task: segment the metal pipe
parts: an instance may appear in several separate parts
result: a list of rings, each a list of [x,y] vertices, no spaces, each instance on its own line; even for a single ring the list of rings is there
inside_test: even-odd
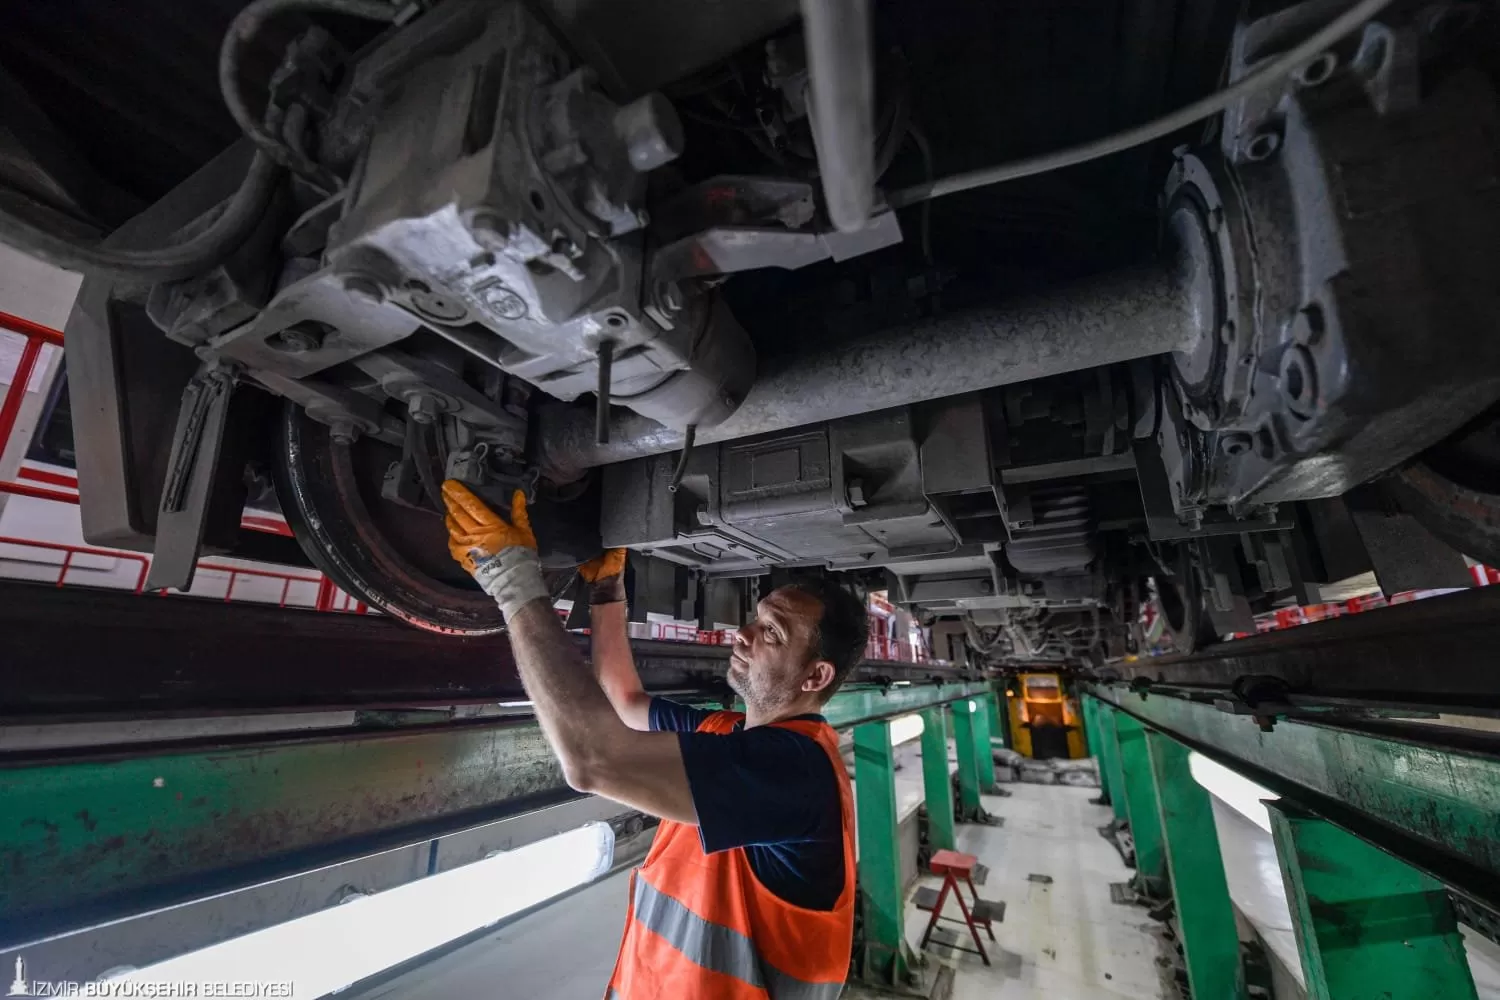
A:
[[[864,228],[873,208],[875,167],[873,43],[869,0],[800,0],[810,81],[809,115],[828,214],[834,226],[841,232],[854,232]]]
[[[1151,266],[1092,279],[1042,297],[922,320],[799,356],[768,360],[740,407],[723,422],[697,430],[697,444],[747,437],[1184,349],[1200,334],[1188,293],[1189,274]],[[641,416],[616,412],[608,445],[596,445],[592,412],[556,401],[544,405],[539,416],[539,464],[555,478],[567,479],[587,468],[680,449],[685,433]]]

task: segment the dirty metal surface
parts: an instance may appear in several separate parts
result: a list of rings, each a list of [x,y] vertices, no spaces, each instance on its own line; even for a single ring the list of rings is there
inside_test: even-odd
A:
[[[248,604],[0,582],[0,624],[6,680],[0,688],[0,720],[33,722],[96,717],[135,718],[145,715],[471,704],[525,699],[506,637],[463,638],[429,634],[381,617],[323,613]],[[645,686],[652,691],[723,693],[729,647],[633,639],[632,648]],[[944,665],[866,661],[850,681],[887,682],[958,676]]]
[[[10,758],[0,762],[0,908],[0,949],[53,934],[424,840],[574,798],[553,755],[533,722],[505,720],[413,730],[161,747],[40,759]]]
[[[407,712],[410,721],[292,736],[279,734],[0,754],[0,951],[65,932],[429,840],[575,798],[536,723],[526,716],[422,724],[432,713]],[[888,687],[855,686],[831,699],[825,711],[836,726],[845,727],[967,697],[982,686],[976,682]]]
[[[1373,704],[1452,706],[1468,710],[1500,710],[1500,689],[1494,682],[1494,650],[1500,642],[1500,588],[1478,588],[1228,642],[1195,655],[1146,658],[1110,666],[1125,681],[1165,683],[1175,687],[1225,690],[1242,677],[1274,677],[1285,683],[1287,693],[1309,699],[1348,699]]]

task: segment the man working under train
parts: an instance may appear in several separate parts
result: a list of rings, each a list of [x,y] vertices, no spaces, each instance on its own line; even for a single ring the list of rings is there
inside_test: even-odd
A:
[[[591,589],[593,668],[588,665],[552,610],[522,494],[515,493],[508,523],[455,480],[443,483],[451,553],[498,603],[505,617],[516,662],[540,723],[572,788],[599,794],[663,819],[644,865],[634,874],[625,934],[607,995],[611,998],[789,998],[821,1000],[837,997],[847,973],[852,941],[855,868],[852,794],[834,731],[819,712],[863,653],[867,630],[864,606],[850,594],[825,583],[779,587],[759,603],[755,620],[739,630],[729,664],[728,681],[745,703],[745,713],[699,711],[645,693],[629,647],[623,578],[625,551],[612,549],[579,570]]]

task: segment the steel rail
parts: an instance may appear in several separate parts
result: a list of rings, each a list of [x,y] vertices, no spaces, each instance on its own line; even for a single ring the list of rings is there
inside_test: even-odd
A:
[[[1303,704],[1410,707],[1418,706],[1486,714],[1500,713],[1500,682],[1494,670],[1495,650],[1500,648],[1500,586],[1470,590],[1228,642],[1193,655],[1148,658],[1109,666],[1101,675],[1143,685],[1163,685],[1207,694],[1257,690],[1268,696],[1280,692]]]

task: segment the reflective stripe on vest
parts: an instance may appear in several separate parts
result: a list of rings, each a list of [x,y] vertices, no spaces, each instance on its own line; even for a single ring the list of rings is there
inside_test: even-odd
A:
[[[836,1000],[843,988],[843,982],[806,982],[781,972],[762,960],[752,940],[734,929],[705,920],[678,901],[653,887],[643,878],[636,878],[633,919],[662,938],[691,962],[703,968],[736,978],[756,988],[764,989],[773,1000]]]

